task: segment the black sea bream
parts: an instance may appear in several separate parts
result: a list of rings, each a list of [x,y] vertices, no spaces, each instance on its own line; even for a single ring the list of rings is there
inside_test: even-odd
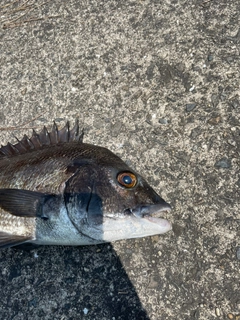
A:
[[[8,144],[0,148],[0,248],[9,247],[27,242],[45,245],[88,245],[124,239],[142,237],[164,233],[171,229],[171,225],[167,220],[160,218],[164,212],[170,210],[170,205],[163,200],[148,184],[144,179],[108,149],[82,142],[83,133],[79,131],[78,122],[70,131],[68,122],[60,131],[55,123],[50,133],[45,127],[39,134],[34,131],[31,138],[24,136],[22,140],[15,144]]]

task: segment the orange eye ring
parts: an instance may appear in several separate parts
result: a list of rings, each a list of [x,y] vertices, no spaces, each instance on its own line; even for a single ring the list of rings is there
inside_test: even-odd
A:
[[[127,188],[132,188],[136,185],[137,181],[137,178],[133,173],[129,172],[122,172],[124,173],[119,173],[117,177],[117,180],[121,186],[123,186]]]

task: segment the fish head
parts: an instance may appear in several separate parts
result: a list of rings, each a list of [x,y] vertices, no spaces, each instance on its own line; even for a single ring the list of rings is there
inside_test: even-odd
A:
[[[161,198],[146,181],[144,178],[133,170],[117,156],[107,149],[96,146],[98,156],[87,159],[75,159],[68,170],[73,170],[73,176],[65,183],[64,196],[68,214],[76,229],[84,235],[91,239],[94,243],[109,242],[117,240],[142,237],[165,233],[171,229],[171,224],[166,220],[161,217],[172,208]]]

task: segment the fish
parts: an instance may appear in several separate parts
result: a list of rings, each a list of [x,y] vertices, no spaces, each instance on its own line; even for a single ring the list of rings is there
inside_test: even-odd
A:
[[[0,148],[0,248],[6,248],[23,244],[50,245],[70,245],[68,246],[92,245],[119,240],[149,236],[161,234],[171,230],[171,223],[162,216],[171,210],[171,206],[158,195],[142,176],[128,166],[122,159],[106,148],[83,142],[84,131],[80,130],[78,119],[75,124],[71,129],[69,122],[60,130],[55,122],[49,132],[45,126],[38,134],[34,129],[30,138],[26,134],[14,144],[10,143]]]

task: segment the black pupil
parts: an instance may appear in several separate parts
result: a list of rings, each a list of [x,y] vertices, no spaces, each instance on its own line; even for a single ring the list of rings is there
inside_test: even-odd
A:
[[[132,179],[129,175],[125,175],[123,178],[123,180],[124,184],[129,185],[132,183]]]

